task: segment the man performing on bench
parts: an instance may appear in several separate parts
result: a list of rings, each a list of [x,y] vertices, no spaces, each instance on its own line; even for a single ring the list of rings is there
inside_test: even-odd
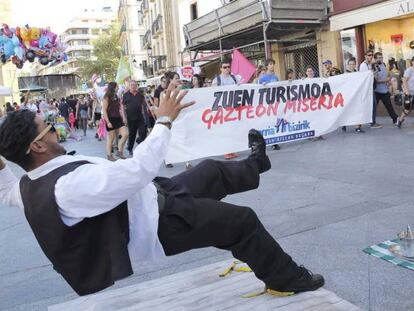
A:
[[[69,156],[59,143],[52,124],[47,124],[33,112],[26,110],[10,113],[0,127],[0,155],[22,167],[28,173],[18,181],[8,167],[0,160],[0,198],[2,204],[24,208],[25,215],[40,246],[57,271],[79,295],[95,293],[112,285],[115,281],[132,274],[131,260],[149,260],[164,256],[170,256],[193,249],[211,246],[231,251],[234,257],[248,264],[259,279],[263,281],[268,289],[285,292],[299,292],[315,290],[324,285],[323,276],[312,273],[292,260],[266,230],[252,209],[221,202],[228,195],[257,188],[259,184],[259,174],[269,170],[271,165],[265,151],[265,141],[258,131],[251,130],[248,135],[251,152],[247,159],[240,161],[223,162],[208,160],[170,179],[156,177],[164,160],[171,135],[170,130],[171,124],[183,108],[192,104],[180,104],[186,93],[177,91],[170,85],[156,112],[158,122],[149,136],[135,150],[132,158],[111,162],[101,158],[80,156]]]

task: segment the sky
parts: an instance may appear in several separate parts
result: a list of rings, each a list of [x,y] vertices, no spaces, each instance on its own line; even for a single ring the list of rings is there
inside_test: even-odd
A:
[[[12,23],[9,27],[23,26],[29,23],[29,26],[40,27],[50,27],[51,31],[60,34],[65,30],[65,27],[70,20],[86,8],[93,8],[98,9],[107,6],[112,6],[117,12],[119,0],[44,0],[40,1],[24,0],[12,0]]]

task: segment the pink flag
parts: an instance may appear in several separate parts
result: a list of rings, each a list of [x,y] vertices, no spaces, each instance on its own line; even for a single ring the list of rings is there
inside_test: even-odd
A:
[[[255,72],[256,70],[255,66],[238,50],[236,48],[233,52],[232,58],[231,69],[233,75],[238,75],[242,78],[241,79],[240,83],[247,83]]]

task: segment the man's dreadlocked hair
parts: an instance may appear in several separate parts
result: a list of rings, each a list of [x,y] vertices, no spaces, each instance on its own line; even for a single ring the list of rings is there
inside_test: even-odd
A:
[[[0,155],[4,157],[8,160],[17,164],[27,170],[30,166],[32,159],[31,154],[27,155],[26,152],[29,147],[31,142],[34,140],[38,133],[37,125],[35,122],[35,118],[36,114],[34,112],[27,110],[22,110],[9,113],[6,118],[0,126]]]

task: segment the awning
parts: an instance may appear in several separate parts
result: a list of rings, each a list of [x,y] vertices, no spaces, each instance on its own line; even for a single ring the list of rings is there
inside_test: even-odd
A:
[[[33,84],[31,85],[30,85],[24,88],[19,89],[20,92],[29,92],[27,91],[34,92],[40,92],[45,91],[48,89],[45,87]]]
[[[12,92],[11,88],[3,86],[0,85],[0,96],[11,96]]]
[[[354,27],[388,19],[399,17],[414,13],[414,0],[408,0],[404,1],[398,0],[391,0],[382,2],[369,6],[347,12],[330,17],[330,27],[331,31],[336,31]]]

